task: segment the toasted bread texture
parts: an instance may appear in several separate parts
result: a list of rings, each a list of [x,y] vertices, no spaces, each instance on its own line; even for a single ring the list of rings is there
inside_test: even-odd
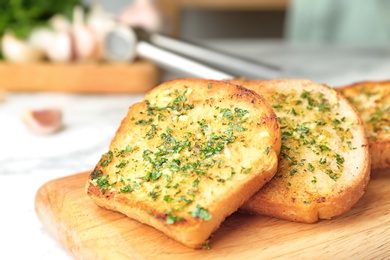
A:
[[[226,82],[196,79],[180,79],[164,83],[147,93],[143,101],[130,107],[109,147],[109,151],[103,155],[91,174],[86,186],[87,192],[97,204],[105,208],[120,212],[130,217],[155,228],[188,247],[201,248],[212,232],[216,230],[224,219],[236,210],[275,175],[281,143],[280,128],[275,114],[270,106],[255,92]]]
[[[357,109],[360,113],[363,122],[366,128],[370,147],[371,157],[372,169],[390,168],[390,81],[372,81],[370,82],[362,82],[347,86],[338,89]]]
[[[365,130],[357,112],[344,97],[331,88],[305,80],[291,80],[253,81],[241,81],[235,82],[259,93],[271,104],[278,117],[282,134],[282,146],[279,161],[278,171],[273,179],[240,208],[244,211],[271,216],[286,220],[309,223],[315,222],[319,219],[328,219],[343,213],[350,209],[362,196],[370,177],[370,159]]]

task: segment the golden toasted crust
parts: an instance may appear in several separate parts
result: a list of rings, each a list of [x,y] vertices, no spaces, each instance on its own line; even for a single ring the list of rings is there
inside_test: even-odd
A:
[[[370,160],[365,130],[356,110],[340,94],[324,85],[319,85],[307,80],[275,80],[271,81],[252,81],[236,82],[259,93],[271,104],[278,117],[282,133],[282,146],[279,161],[278,171],[274,178],[268,183],[246,203],[240,209],[254,213],[262,214],[293,221],[312,223],[320,219],[327,219],[340,214],[350,209],[361,197],[369,180],[370,168]]]
[[[281,142],[279,125],[275,114],[269,105],[255,92],[224,82],[194,79],[182,79],[164,83],[147,93],[144,101],[131,106],[112,141],[108,152],[103,155],[87,182],[87,192],[99,206],[121,212],[139,221],[152,226],[174,239],[189,247],[200,248],[214,230],[216,230],[225,218],[236,210],[268,181],[272,178],[276,171]]]
[[[357,109],[360,113],[361,117],[366,129],[370,146],[372,169],[386,168],[390,167],[390,81],[373,81],[369,82],[361,82],[338,89],[338,91],[344,95]]]

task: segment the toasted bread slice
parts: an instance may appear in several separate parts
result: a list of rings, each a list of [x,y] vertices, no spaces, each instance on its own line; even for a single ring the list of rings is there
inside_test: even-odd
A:
[[[390,167],[390,81],[373,81],[371,82],[362,82],[347,86],[338,89],[357,109],[360,113],[361,117],[366,129],[370,146],[372,169],[386,168]]]
[[[246,81],[238,83],[261,94],[272,106],[278,117],[282,133],[282,146],[279,161],[278,171],[274,178],[268,183],[253,197],[241,207],[242,210],[298,222],[312,223],[320,219],[328,219],[349,210],[361,197],[369,180],[370,172],[370,159],[365,131],[357,112],[342,95],[324,85],[317,84],[306,80],[275,80],[271,81]]]
[[[154,227],[174,239],[189,247],[200,248],[226,217],[235,211],[273,177],[276,171],[281,142],[280,131],[276,116],[271,107],[255,92],[225,82],[195,79],[182,79],[164,83],[147,93],[143,102],[131,106],[110,145],[108,152],[103,155],[87,182],[87,192],[98,205],[124,214],[139,221]]]

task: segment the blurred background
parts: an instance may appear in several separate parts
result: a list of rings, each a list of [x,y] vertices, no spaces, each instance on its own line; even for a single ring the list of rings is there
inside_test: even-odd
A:
[[[303,0],[242,0],[238,1],[230,0],[151,0],[159,10],[163,18],[161,30],[179,38],[194,40],[216,38],[262,38],[283,39],[296,43],[323,43],[361,45],[388,45],[390,41],[390,0],[321,0],[317,1]],[[119,13],[137,0],[119,0],[115,1],[103,0],[102,3],[107,11],[114,13]]]
[[[40,0],[0,0],[0,35],[10,30],[19,37],[28,38],[32,31],[39,27],[48,26],[57,31],[66,27],[66,23],[62,21],[52,21],[53,16],[64,15],[68,18],[70,23],[80,23],[80,19],[85,21],[87,26],[97,30],[107,29],[103,25],[108,26],[104,19],[108,17],[127,22],[132,25],[139,24],[147,29],[183,39],[190,40],[238,38],[277,39],[282,39],[292,43],[340,44],[354,46],[359,45],[369,46],[388,45],[390,41],[390,1],[386,0],[321,0],[317,1],[303,0],[175,0],[68,0],[57,3]],[[77,5],[83,5],[85,13],[74,18],[75,14],[73,8]]]
[[[123,26],[141,27],[148,32],[155,32],[172,37],[202,44],[250,59],[254,59],[263,64],[283,70],[281,77],[307,77],[316,80],[325,81],[318,74],[320,70],[328,76],[330,68],[322,64],[323,59],[336,58],[332,67],[341,68],[346,66],[340,54],[353,64],[359,58],[359,66],[370,66],[376,62],[378,57],[387,56],[390,42],[390,0],[320,0],[316,1],[304,0],[116,0],[67,0],[58,3],[44,0],[0,0],[0,32],[1,40],[0,57],[10,63],[25,64],[43,61],[53,64],[109,63],[119,61],[134,65],[137,55],[134,49],[125,49],[135,41],[133,36]],[[72,89],[84,91],[100,91],[106,88],[102,82],[107,82],[118,70],[113,71],[108,69],[106,74],[98,72],[103,76],[96,81],[82,82]],[[157,83],[160,78],[160,68],[153,67],[154,63],[148,63],[151,77],[148,81],[139,81],[136,85],[147,85],[137,91],[143,92]],[[26,71],[18,67],[8,71],[10,67],[0,63],[0,75],[20,75],[16,79],[23,79]],[[0,83],[9,89],[26,90],[26,86],[32,82],[7,81],[3,76]],[[58,89],[71,88],[81,79],[73,77],[77,72],[67,71],[69,86],[59,86]],[[33,67],[39,76],[40,71],[53,76],[56,88],[56,73],[64,74],[64,70],[55,71],[50,68],[40,69]],[[314,66],[302,68],[298,65],[311,59]],[[38,85],[44,84],[36,76],[36,85],[28,89],[40,89]],[[122,39],[109,37],[114,30]],[[332,79],[329,84],[342,84],[346,80],[336,81]],[[123,87],[136,92],[129,84]],[[120,88],[120,80],[114,84]],[[260,78],[268,76],[259,74]]]

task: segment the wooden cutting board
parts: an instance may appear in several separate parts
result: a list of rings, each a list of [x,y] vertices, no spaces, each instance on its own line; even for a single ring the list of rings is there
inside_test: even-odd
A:
[[[160,82],[161,72],[157,65],[149,61],[143,60],[137,60],[131,63],[101,63],[96,62],[84,63],[54,63],[46,62],[26,64],[16,64],[4,62],[0,62],[0,89],[4,89],[10,91],[40,91],[63,92],[88,93],[144,93],[157,85]]]
[[[331,220],[323,220],[315,224],[295,223],[272,218],[235,213],[227,219],[213,235],[210,240],[211,250],[196,250],[188,248],[170,239],[160,232],[118,213],[98,208],[86,194],[84,190],[88,172],[81,173],[48,182],[41,187],[37,193],[35,202],[36,212],[43,224],[58,241],[78,259],[219,259],[268,259],[272,258],[307,259],[385,259],[390,257],[390,169],[378,172],[374,172],[364,197],[348,212]]]

